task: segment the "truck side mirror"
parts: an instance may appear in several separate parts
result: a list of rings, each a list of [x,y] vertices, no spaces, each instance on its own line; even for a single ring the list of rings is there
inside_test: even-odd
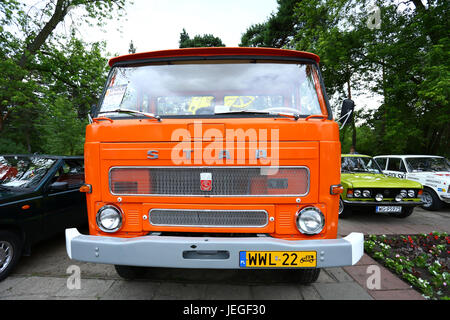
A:
[[[354,108],[355,104],[353,100],[349,99],[345,99],[343,102],[341,110],[341,115],[339,120],[342,121],[342,125],[341,128],[351,123],[351,120],[353,116]]]

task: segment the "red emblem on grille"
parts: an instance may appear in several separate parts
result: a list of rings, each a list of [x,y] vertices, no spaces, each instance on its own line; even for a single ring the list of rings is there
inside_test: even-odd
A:
[[[200,173],[200,187],[201,191],[211,191],[212,189],[212,175],[211,173],[203,172],[204,173]]]

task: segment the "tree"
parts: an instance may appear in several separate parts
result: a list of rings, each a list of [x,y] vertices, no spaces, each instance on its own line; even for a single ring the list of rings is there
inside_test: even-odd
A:
[[[215,37],[215,36],[211,34],[197,35],[192,39],[191,39],[185,29],[183,27],[182,33],[180,33],[180,35],[179,48],[202,47],[225,47],[225,45],[219,37]]]
[[[266,22],[257,24],[251,25],[242,36],[239,46],[252,47],[274,47],[276,48],[289,47],[292,39],[300,28],[300,26],[297,22],[294,15],[294,8],[302,1],[296,0],[277,0],[278,6],[278,11],[274,14],[272,13]]]
[[[97,43],[89,45],[78,39],[75,35],[81,21],[95,20],[100,26],[106,19],[122,15],[125,0],[63,0],[39,2],[42,6],[33,10],[26,10],[24,5],[14,0],[5,0],[0,3],[0,67],[2,71],[0,75],[0,152],[47,152],[49,145],[44,142],[49,140],[46,134],[51,132],[45,128],[47,120],[58,118],[53,115],[66,100],[69,115],[74,110],[80,122],[80,128],[85,128],[82,124],[88,113],[92,104],[96,102],[106,75],[106,59],[100,55],[105,45]],[[76,23],[71,24],[70,37],[55,33],[57,26],[69,16],[69,11],[77,15]],[[71,152],[78,148],[72,148],[66,152]]]

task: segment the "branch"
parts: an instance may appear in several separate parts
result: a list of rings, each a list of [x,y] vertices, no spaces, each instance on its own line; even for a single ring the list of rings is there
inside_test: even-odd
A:
[[[27,61],[27,57],[36,53],[45,42],[53,31],[57,26],[65,17],[68,12],[69,7],[71,2],[66,0],[58,0],[56,4],[54,12],[48,22],[44,26],[31,43],[28,44],[19,61],[19,66],[23,68]]]

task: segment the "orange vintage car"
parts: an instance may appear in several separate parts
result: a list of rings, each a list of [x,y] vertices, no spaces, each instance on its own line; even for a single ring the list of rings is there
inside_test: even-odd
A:
[[[81,190],[87,193],[89,235],[82,235],[75,229],[66,229],[67,252],[71,259],[115,265],[119,275],[125,278],[134,278],[146,267],[249,269],[272,268],[297,268],[299,281],[305,283],[316,281],[321,268],[356,264],[363,254],[363,235],[357,232],[337,240],[339,193],[343,192],[340,183],[340,146],[338,125],[333,119],[318,65],[319,57],[312,53],[270,48],[191,48],[140,53],[117,57],[110,60],[111,71],[91,124],[87,126],[85,148],[85,164],[86,184]]]

